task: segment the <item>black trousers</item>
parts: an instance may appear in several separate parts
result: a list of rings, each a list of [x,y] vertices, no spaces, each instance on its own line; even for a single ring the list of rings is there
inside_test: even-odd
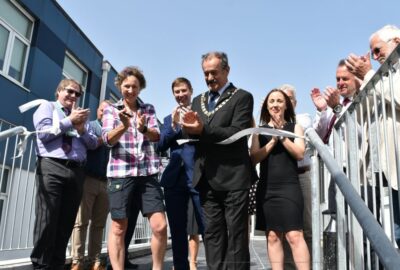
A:
[[[34,227],[34,233],[33,237],[34,247],[31,254],[31,259],[34,269],[63,269],[65,262],[65,254],[68,243],[74,224],[76,216],[80,203],[83,191],[84,171],[82,167],[70,167],[48,158],[38,158],[36,172],[36,187],[37,189],[35,211],[36,217]]]
[[[250,269],[249,241],[248,222],[248,190],[224,191],[216,191],[210,188],[200,191],[200,197],[204,212],[205,224],[204,241],[207,265],[207,269],[215,270],[226,269]]]

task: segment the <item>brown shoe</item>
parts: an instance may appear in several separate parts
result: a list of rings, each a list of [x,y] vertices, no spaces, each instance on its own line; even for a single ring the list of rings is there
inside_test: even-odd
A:
[[[96,263],[92,266],[91,270],[104,270],[106,269],[105,266],[99,263]]]
[[[75,263],[71,264],[71,270],[83,270],[83,265],[79,263]]]

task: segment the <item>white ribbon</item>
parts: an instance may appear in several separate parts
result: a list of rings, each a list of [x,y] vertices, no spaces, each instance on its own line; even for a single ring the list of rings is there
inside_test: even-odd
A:
[[[37,106],[38,106],[47,101],[48,100],[42,99],[37,99],[32,101],[31,101],[21,105],[18,107],[21,113],[23,113]]]
[[[230,137],[224,140],[217,143],[216,144],[226,145],[232,143],[245,136],[253,134],[258,134],[274,136],[280,137],[280,136],[284,137],[297,138],[303,138],[304,140],[304,136],[299,136],[294,133],[288,131],[276,129],[257,127],[259,128],[251,128],[245,129],[236,133]],[[179,145],[190,142],[199,141],[198,139],[179,139],[177,140],[176,140],[178,144]]]
[[[33,134],[40,133],[47,133],[57,135],[62,132],[61,131],[59,124],[59,118],[58,113],[54,105],[53,112],[53,126],[50,128],[44,130],[38,131],[29,131],[24,128],[24,132],[21,135],[20,141],[17,146],[18,152],[17,156],[13,158],[18,158],[22,156],[26,149],[27,141],[29,137]],[[21,113],[23,113],[31,109],[40,105],[45,102],[47,102],[47,100],[43,99],[38,99],[31,101],[21,105],[18,107]]]

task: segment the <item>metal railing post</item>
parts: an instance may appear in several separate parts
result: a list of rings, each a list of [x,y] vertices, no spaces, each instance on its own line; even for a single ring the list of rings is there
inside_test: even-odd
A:
[[[314,154],[311,158],[311,165],[312,163],[311,172],[311,187],[312,209],[312,265],[313,265],[312,269],[317,270],[321,270],[321,254],[320,239],[321,235],[320,208],[320,195],[319,168],[319,164],[318,157]]]
[[[341,167],[337,163],[329,150],[317,134],[314,129],[308,128],[305,133],[313,145],[315,147],[331,173],[333,178],[349,206],[353,211],[355,216],[362,227],[366,235],[370,240],[371,244],[385,268],[391,270],[398,270],[400,263],[400,256],[394,248],[386,236],[383,230],[354,188],[348,180]]]

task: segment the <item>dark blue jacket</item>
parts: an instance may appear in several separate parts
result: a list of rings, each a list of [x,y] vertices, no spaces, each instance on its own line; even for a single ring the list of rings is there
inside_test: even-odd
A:
[[[182,138],[182,131],[179,127],[175,130],[171,127],[172,119],[171,114],[164,118],[164,123],[161,129],[160,139],[158,145],[158,150],[163,152],[170,149],[170,160],[162,175],[160,184],[165,188],[171,188],[175,186],[187,186],[189,190],[194,191],[192,184],[194,161],[194,153],[195,149],[194,146],[189,143],[178,145],[176,140]]]

